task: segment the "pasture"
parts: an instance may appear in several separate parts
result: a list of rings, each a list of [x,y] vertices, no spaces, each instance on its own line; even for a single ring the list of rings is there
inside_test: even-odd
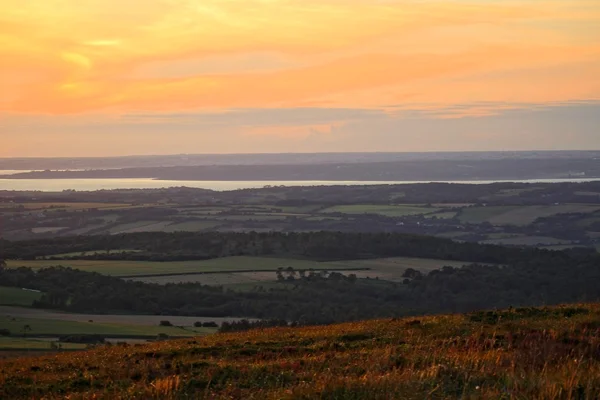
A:
[[[206,230],[214,228],[222,224],[219,222],[211,221],[195,220],[197,221],[192,221],[177,223],[170,224],[165,226],[162,230],[164,232],[168,232],[187,231],[194,232]]]
[[[464,208],[461,212],[458,217],[462,222],[471,223],[479,223],[488,222],[494,225],[512,225],[525,226],[530,224],[539,218],[548,217],[559,214],[570,213],[591,213],[600,210],[600,205],[584,204],[562,204],[560,205],[511,206],[498,206],[472,207]]]
[[[429,259],[402,257],[394,257],[392,258],[387,258],[356,260],[330,262],[324,263],[333,268],[368,268],[368,270],[348,272],[357,275],[358,278],[377,278],[396,282],[400,282],[404,280],[402,275],[406,269],[411,268],[425,273],[429,273],[433,270],[440,269],[444,266],[460,267],[464,265],[470,264],[470,262]]]
[[[4,352],[6,351],[29,350],[52,350],[51,343],[55,340],[50,340],[41,338],[7,337],[0,337],[0,351]],[[61,350],[82,350],[86,348],[86,344],[72,343],[61,343]]]
[[[89,202],[46,202],[48,203],[40,202],[32,202],[28,203],[0,203],[0,208],[19,208],[29,210],[47,210],[66,209],[73,210],[96,209],[119,209],[132,207],[130,204],[120,203],[111,203]]]
[[[428,207],[416,205],[370,205],[366,204],[364,205],[342,205],[330,207],[320,211],[322,214],[335,213],[350,214],[354,215],[363,214],[376,214],[388,217],[401,217],[415,215],[430,214],[441,210],[440,208]]]
[[[208,260],[165,262],[135,261],[107,260],[7,260],[8,268],[14,268],[23,266],[35,269],[60,265],[90,272],[96,272],[108,275],[119,276],[128,276],[145,275],[220,272],[264,270],[276,270],[280,267],[284,268],[291,267],[295,269],[314,269],[323,268],[321,263],[314,261],[262,257],[235,256]]]
[[[536,236],[518,236],[514,237],[504,238],[491,239],[480,242],[485,243],[502,245],[519,246],[546,246],[567,245],[571,243],[570,241],[549,237]]]
[[[155,336],[162,332],[171,336],[191,336],[208,334],[214,332],[215,328],[197,328],[193,326],[196,321],[204,322],[211,321],[219,322],[237,320],[237,318],[217,318],[174,316],[148,315],[102,315],[70,313],[37,309],[25,309],[17,307],[0,306],[0,326],[15,335],[47,336],[52,335],[79,334],[93,334],[123,337]],[[171,322],[173,326],[159,326],[159,322],[165,320]]]
[[[280,258],[237,256],[206,260],[193,261],[161,262],[105,260],[54,260],[8,261],[8,267],[26,266],[35,269],[52,266],[60,265],[90,272],[97,272],[107,275],[127,277],[139,281],[162,284],[194,282],[213,286],[262,283],[276,280],[275,272],[280,268],[286,269],[290,267],[295,270],[322,270],[335,271],[345,274],[355,274],[360,278],[376,278],[398,282],[404,279],[402,275],[407,268],[412,268],[425,273],[447,266],[460,267],[470,262],[402,257],[325,262]]]
[[[142,250],[128,249],[110,249],[105,251],[99,250],[88,251],[78,252],[65,253],[57,254],[46,256],[48,258],[63,258],[80,257],[84,257],[88,255],[91,255],[99,253],[106,254],[120,254],[140,252]]]
[[[39,292],[32,291],[14,287],[0,287],[0,305],[23,306],[31,306],[34,301],[39,299],[43,295]]]
[[[185,329],[174,327],[148,326],[86,322],[79,322],[55,319],[44,319],[0,316],[0,324],[14,334],[37,336],[93,334],[110,336],[133,337],[151,337],[163,333],[173,336],[195,336],[205,332],[197,332],[196,329],[209,329],[207,328],[187,328]],[[26,326],[30,327],[25,331]]]

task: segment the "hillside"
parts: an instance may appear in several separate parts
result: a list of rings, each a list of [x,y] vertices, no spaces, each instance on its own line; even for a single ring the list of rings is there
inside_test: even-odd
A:
[[[153,343],[146,345],[101,347],[87,352],[65,353],[39,358],[14,359],[0,362],[0,399],[39,398],[100,398],[219,398],[238,399],[323,398],[327,399],[452,398],[594,399],[600,397],[600,303],[546,308],[519,308],[502,311],[417,318],[377,320],[326,326],[259,330],[241,333],[218,334],[203,338]]]

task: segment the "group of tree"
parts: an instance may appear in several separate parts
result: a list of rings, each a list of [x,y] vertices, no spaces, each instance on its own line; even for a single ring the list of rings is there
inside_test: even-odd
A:
[[[244,233],[226,232],[177,232],[173,233],[151,232],[111,235],[62,237],[29,241],[1,242],[6,259],[23,260],[65,253],[87,254],[78,258],[153,261],[176,261],[209,259],[230,256],[276,256],[317,260],[337,260],[403,256],[408,257],[445,259],[484,263],[503,263],[536,257],[545,250],[516,248],[510,249],[499,246],[460,242],[437,237],[385,232],[358,233],[321,231],[317,232],[290,233],[274,232],[263,233],[251,232]],[[136,252],[122,253],[108,250],[137,249]]]
[[[4,269],[0,274],[0,286],[25,287],[42,291],[43,295],[33,306],[85,313],[126,313],[164,315],[183,315],[207,317],[241,317],[282,320],[304,324],[444,312],[462,312],[499,307],[544,305],[580,301],[596,301],[600,299],[600,255],[584,251],[558,252],[501,248],[484,246],[462,247],[456,244],[454,248],[463,252],[444,253],[445,257],[470,259],[479,258],[501,262],[495,265],[476,263],[460,268],[444,267],[426,275],[407,270],[405,284],[372,279],[358,279],[335,272],[324,274],[316,271],[312,276],[288,272],[284,282],[264,288],[259,285],[254,291],[238,292],[218,287],[189,283],[161,285],[130,281],[108,276],[60,267],[47,268],[35,271],[28,268]],[[381,249],[381,256],[389,254],[385,241],[377,243],[374,238],[387,238],[382,235],[369,238],[373,248]],[[427,238],[416,238],[413,244],[428,243]]]

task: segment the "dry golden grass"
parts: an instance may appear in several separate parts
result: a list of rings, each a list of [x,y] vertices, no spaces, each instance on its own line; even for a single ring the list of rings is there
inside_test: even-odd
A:
[[[408,319],[367,321],[320,327],[270,329],[134,346],[112,346],[81,352],[0,362],[0,398],[130,399],[168,399],[191,398],[222,399],[454,399],[600,399],[600,304],[588,304],[542,309],[523,309],[467,315],[438,316]]]

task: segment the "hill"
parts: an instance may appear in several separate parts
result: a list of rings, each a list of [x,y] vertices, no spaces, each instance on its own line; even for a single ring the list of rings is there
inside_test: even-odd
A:
[[[600,397],[600,304],[580,304],[549,308],[522,308],[457,315],[367,321],[325,326],[257,330],[239,333],[221,333],[206,337],[137,345],[105,346],[84,352],[72,352],[37,358],[25,358],[0,362],[0,398],[62,398],[68,394],[72,398],[182,398],[241,399],[322,398],[327,399],[452,398],[595,399]]]

